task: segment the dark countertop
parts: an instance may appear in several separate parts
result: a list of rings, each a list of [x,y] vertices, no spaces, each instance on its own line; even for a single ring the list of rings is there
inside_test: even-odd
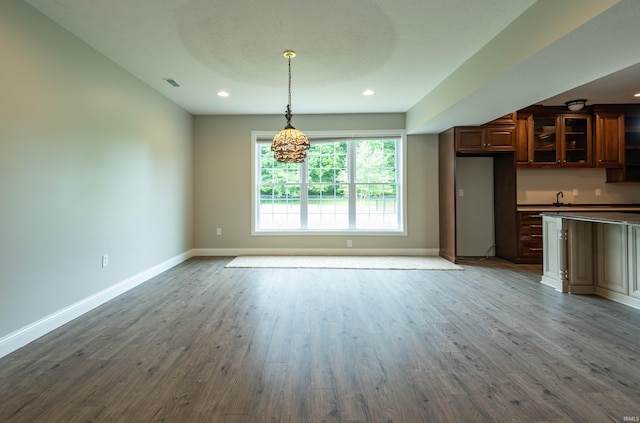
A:
[[[559,211],[555,212],[549,211],[550,212],[545,211],[540,214],[544,215],[555,216],[569,219],[601,223],[621,224],[634,225],[640,225],[640,213],[610,212],[575,212]]]
[[[640,204],[573,204],[569,205],[567,204],[560,206],[554,206],[549,204],[543,205],[538,205],[529,204],[525,205],[517,205],[517,211],[530,212],[566,212],[564,211],[573,212],[626,212],[624,211],[633,212],[640,212]]]

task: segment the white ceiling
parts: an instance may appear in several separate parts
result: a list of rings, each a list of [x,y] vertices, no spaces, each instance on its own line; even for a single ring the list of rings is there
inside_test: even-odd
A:
[[[407,112],[407,131],[435,133],[455,125],[478,124],[534,103],[561,104],[572,98],[587,98],[590,103],[640,103],[632,94],[640,90],[640,1],[632,0],[319,0],[24,0],[192,114],[283,114],[287,103],[287,62],[281,52],[292,48],[298,54],[292,61],[292,109],[295,114]],[[231,93],[226,99],[215,95],[220,89]],[[164,79],[173,78],[181,87],[171,87]],[[368,97],[361,95],[365,89],[374,89],[375,95]]]

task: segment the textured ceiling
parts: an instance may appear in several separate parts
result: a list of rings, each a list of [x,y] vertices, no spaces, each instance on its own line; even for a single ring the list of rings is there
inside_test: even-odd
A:
[[[482,0],[109,0],[26,0],[28,3],[192,114],[283,114],[287,100],[287,62],[281,52],[290,48],[299,54],[292,60],[293,88],[292,106],[294,114],[407,112],[409,132],[437,132],[453,125],[482,123],[507,112],[555,96],[555,101],[564,101],[563,92],[640,62],[639,48],[630,47],[629,58],[618,54],[600,59],[587,51],[604,32],[606,42],[632,36],[640,46],[640,1],[634,0]],[[593,62],[588,72],[568,74],[567,52],[577,55],[578,63]],[[181,85],[178,89],[167,84],[165,78],[172,78]],[[605,55],[607,46],[596,46],[594,54]],[[375,90],[375,95],[366,98],[361,92],[368,88]],[[219,89],[231,93],[226,99],[216,96]],[[629,71],[619,74],[632,79],[638,73]]]

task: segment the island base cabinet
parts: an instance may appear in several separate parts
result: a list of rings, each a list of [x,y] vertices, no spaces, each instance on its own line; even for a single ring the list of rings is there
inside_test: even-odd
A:
[[[629,296],[640,299],[640,226],[633,226],[629,228]]]
[[[562,216],[543,214],[543,271],[540,282],[564,293],[579,294],[595,294],[640,309],[640,225],[625,222],[615,223],[594,222]]]
[[[626,295],[628,294],[627,271],[627,227],[626,225],[600,223],[595,225],[596,231],[596,285],[598,290],[605,289]]]
[[[568,285],[567,292],[575,294],[591,294],[595,293],[594,277],[594,269],[592,257],[594,246],[594,232],[593,223],[572,220],[565,223],[568,232],[567,247],[567,264],[568,268],[567,281]]]
[[[551,286],[564,293],[585,294],[595,294],[593,259],[594,238],[593,231],[593,224],[588,222],[566,220],[559,217],[543,216],[543,238],[544,242],[543,255],[543,272],[541,283]]]

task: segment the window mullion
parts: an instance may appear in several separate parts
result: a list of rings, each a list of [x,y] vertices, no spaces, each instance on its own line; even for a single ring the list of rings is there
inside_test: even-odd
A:
[[[308,159],[301,163],[300,174],[301,181],[300,182],[300,221],[301,229],[305,230],[308,229]]]
[[[396,210],[396,223],[397,227],[401,227],[403,223],[402,217],[404,212],[403,213],[404,206],[403,208],[404,201],[402,195],[404,189],[403,184],[403,179],[401,169],[403,169],[403,163],[402,158],[403,154],[401,141],[397,140],[395,143],[395,163],[396,169],[395,178],[396,196],[395,194]]]
[[[347,164],[348,186],[348,199],[349,229],[354,230],[356,227],[356,206],[357,202],[355,181],[356,177],[356,147],[357,143],[354,141],[349,141],[347,144]]]

